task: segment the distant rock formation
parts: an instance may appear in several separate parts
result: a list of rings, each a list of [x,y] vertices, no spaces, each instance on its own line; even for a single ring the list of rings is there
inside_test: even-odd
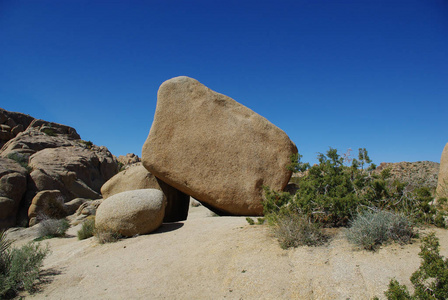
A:
[[[132,153],[129,153],[125,155],[127,156],[120,155],[117,159],[119,163],[120,165],[121,163],[121,169],[126,169],[127,167],[137,163],[141,162],[141,160],[136,154]]]
[[[437,198],[448,198],[448,143],[447,143],[444,148],[442,152],[440,163],[440,168],[438,176],[437,191]]]
[[[28,210],[34,197],[41,191],[52,190],[59,190],[64,203],[76,198],[86,198],[95,199],[101,197],[100,189],[103,184],[118,172],[118,161],[106,148],[93,145],[90,141],[82,141],[74,128],[68,126],[37,119],[25,114],[0,109],[0,123],[1,127],[0,140],[0,157],[2,161],[0,168],[6,169],[0,172],[0,198],[0,205],[7,205],[9,213],[0,213],[0,228],[5,228],[16,225],[24,226],[28,225]],[[19,184],[17,179],[14,185],[17,190],[13,196],[7,193],[12,177],[14,173],[15,178],[21,178]],[[25,185],[23,195],[19,196]]]
[[[408,184],[408,188],[412,190],[413,188],[424,186],[429,188],[434,191],[436,188],[439,169],[439,163],[435,162],[425,161],[418,161],[416,162],[408,162],[388,163],[384,162],[379,165],[374,172],[380,174],[382,170],[389,168],[391,171],[391,175],[393,179],[397,179]]]
[[[298,150],[284,132],[264,118],[232,99],[211,90],[194,79],[186,77],[177,77],[164,82],[159,89],[157,106],[152,127],[143,148],[142,156],[143,165],[153,174],[164,182],[193,197],[219,214],[244,215],[263,215],[262,201],[264,184],[275,190],[282,190],[288,183],[292,173],[285,168],[290,162],[290,156]]]

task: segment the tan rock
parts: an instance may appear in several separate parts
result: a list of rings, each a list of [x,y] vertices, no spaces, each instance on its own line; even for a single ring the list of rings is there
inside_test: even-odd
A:
[[[189,205],[189,196],[170,186],[160,181],[153,175],[140,163],[130,165],[126,170],[120,172],[107,181],[101,188],[101,193],[104,199],[108,198],[111,196],[125,191],[141,189],[157,189],[163,191],[165,199],[167,202],[165,213],[164,222],[174,222],[186,220],[188,213]]]
[[[440,162],[440,166],[438,178],[437,191],[436,189],[437,198],[441,198],[443,197],[448,198],[448,143],[447,143],[444,148],[441,157]]]
[[[70,147],[46,148],[32,155],[29,164],[33,169],[30,175],[36,187],[37,191],[57,189],[61,191],[65,198],[69,200],[76,198],[83,198],[94,199],[101,198],[100,191],[101,186],[117,172],[117,163],[109,152],[95,151],[74,146]]]
[[[0,157],[0,229],[10,227],[15,225],[18,210],[23,196],[27,188],[27,170],[14,160]]]
[[[125,156],[121,155],[117,157],[118,162],[122,164],[123,168],[125,168],[128,166],[141,162],[141,159],[136,155],[132,153],[129,153]]]
[[[163,83],[159,89],[157,106],[152,127],[143,148],[142,155],[143,165],[153,174],[168,184],[222,213],[238,215],[261,215],[263,211],[262,205],[263,185],[269,186],[275,190],[282,190],[287,184],[292,173],[285,168],[290,162],[290,155],[298,151],[295,146],[284,132],[264,118],[230,98],[211,90],[194,79],[186,77],[176,77]]]
[[[161,191],[154,189],[142,189],[138,190],[128,191],[116,194],[103,201],[96,211],[95,227],[101,231],[106,231],[119,233],[124,236],[133,236],[139,234],[144,234],[149,233],[155,230],[161,225],[163,220],[166,202]]]

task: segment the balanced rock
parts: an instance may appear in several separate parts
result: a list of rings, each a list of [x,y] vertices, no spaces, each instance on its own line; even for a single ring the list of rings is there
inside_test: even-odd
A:
[[[448,198],[448,143],[447,143],[444,148],[441,157],[440,162],[440,166],[438,178],[437,191],[436,189],[437,198],[441,198],[443,197]]]
[[[165,212],[164,222],[174,222],[186,220],[188,213],[190,197],[178,190],[159,180],[153,175],[140,163],[129,165],[125,170],[120,172],[107,181],[101,188],[101,193],[104,199],[121,192],[140,189],[157,189],[163,191],[167,204]]]
[[[263,191],[262,186],[268,186],[275,190],[282,190],[287,184],[292,174],[287,169],[291,155],[297,152],[297,148],[283,131],[258,114],[228,97],[213,91],[192,78],[182,76],[171,79],[163,83],[159,89],[157,105],[153,123],[147,139],[143,147],[142,154],[143,165],[154,175],[171,186],[195,198],[205,205],[221,214],[242,215],[262,215],[263,211],[262,203]]]
[[[112,196],[104,200],[98,208],[96,213],[95,226],[98,230],[109,232],[118,233],[124,236],[133,236],[139,234],[144,234],[149,233],[155,230],[162,224],[166,203],[164,199],[163,194],[160,190],[152,189],[139,189],[141,190],[126,191]]]

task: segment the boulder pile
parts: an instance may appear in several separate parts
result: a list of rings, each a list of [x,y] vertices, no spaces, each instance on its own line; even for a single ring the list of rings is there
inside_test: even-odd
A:
[[[39,192],[56,190],[60,192],[59,198],[64,203],[76,198],[85,198],[94,199],[101,198],[100,189],[104,183],[118,172],[118,163],[115,157],[104,147],[95,146],[91,142],[82,140],[74,128],[68,126],[36,119],[28,115],[0,109],[0,123],[1,127],[0,138],[0,228],[6,228],[17,225],[22,226],[28,225],[29,219],[37,216],[28,215],[29,209],[35,197]],[[42,199],[49,199],[47,196]]]

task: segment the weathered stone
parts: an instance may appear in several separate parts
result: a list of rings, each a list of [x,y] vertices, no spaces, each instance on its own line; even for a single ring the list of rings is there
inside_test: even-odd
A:
[[[136,155],[132,153],[129,153],[125,156],[121,155],[117,157],[118,162],[122,164],[124,170],[126,167],[131,166],[134,164],[141,162],[141,159]]]
[[[0,206],[0,228],[7,228],[16,225],[16,218],[19,206],[27,187],[27,170],[14,160],[0,157],[0,199],[1,197]]]
[[[448,143],[447,143],[444,148],[441,157],[440,162],[440,166],[438,178],[437,191],[436,189],[437,198],[441,198],[443,197],[448,198]]]
[[[166,202],[161,191],[154,189],[142,189],[138,190],[128,191],[116,194],[103,201],[98,208],[96,213],[95,226],[98,230],[103,231],[115,232],[125,236],[133,236],[139,234],[144,234],[149,233],[155,230],[161,225],[163,220]]]
[[[59,190],[47,190],[37,193],[33,199],[31,204],[28,210],[29,226],[32,226],[38,223],[42,218],[46,218],[59,219],[64,217],[67,215],[64,206],[64,197]]]
[[[164,222],[174,222],[186,220],[188,213],[189,205],[189,196],[163,182],[160,181],[143,167],[141,163],[137,163],[129,166],[126,170],[120,172],[107,181],[101,188],[101,193],[104,199],[121,192],[140,189],[157,189],[163,191],[167,204],[165,212]]]
[[[117,172],[117,164],[110,153],[106,153],[99,151],[93,151],[79,147],[59,147],[57,148],[46,148],[36,153],[30,157],[30,165],[33,169],[30,175],[33,182],[35,183],[37,191],[57,189],[61,191],[65,198],[69,200],[76,198],[83,198],[94,199],[101,198],[99,192],[102,185]]]
[[[143,148],[142,155],[143,165],[154,175],[175,188],[193,197],[217,211],[227,214],[240,215],[259,215],[263,214],[262,199],[263,193],[262,186],[269,186],[275,190],[282,190],[288,183],[291,173],[285,168],[290,162],[290,156],[298,151],[295,146],[284,132],[264,118],[230,98],[211,90],[194,79],[186,77],[177,77],[163,83],[159,89],[157,106],[152,127]]]

